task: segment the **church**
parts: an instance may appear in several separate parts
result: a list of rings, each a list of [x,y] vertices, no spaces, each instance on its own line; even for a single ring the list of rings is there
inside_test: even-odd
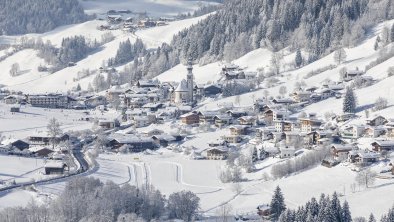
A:
[[[189,60],[187,64],[187,78],[182,80],[178,86],[174,91],[174,100],[175,104],[182,105],[180,104],[189,105],[193,105],[194,103],[194,97],[193,92],[194,82],[193,69],[193,65],[191,60]]]

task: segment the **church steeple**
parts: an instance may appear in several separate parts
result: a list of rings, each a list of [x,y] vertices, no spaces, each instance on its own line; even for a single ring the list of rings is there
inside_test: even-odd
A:
[[[189,59],[187,63],[187,86],[189,94],[189,101],[192,106],[194,102],[194,98],[193,92],[194,84],[193,67],[193,63],[191,59]]]

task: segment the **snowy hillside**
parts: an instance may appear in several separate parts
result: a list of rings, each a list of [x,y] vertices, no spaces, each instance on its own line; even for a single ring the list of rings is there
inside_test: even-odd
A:
[[[105,13],[109,10],[131,10],[135,12],[148,12],[148,14],[155,16],[171,16],[176,15],[182,13],[186,13],[191,12],[197,9],[201,3],[199,1],[173,0],[80,0],[81,3],[85,10],[89,14],[100,14]]]
[[[44,61],[36,56],[36,54],[32,54],[33,50],[24,50],[9,57],[5,61],[0,62],[0,66],[7,72],[2,72],[0,82],[9,89],[14,90],[20,90],[29,93],[56,92],[65,92],[80,84],[82,88],[86,89],[89,83],[91,83],[94,76],[88,77],[75,82],[74,81],[79,71],[86,69],[94,70],[102,66],[103,61],[115,56],[119,43],[128,39],[134,42],[137,38],[141,38],[148,47],[156,47],[165,42],[168,43],[173,35],[205,18],[206,16],[199,17],[172,22],[168,25],[139,31],[135,34],[129,33],[124,33],[118,30],[111,31],[115,38],[114,40],[104,45],[87,57],[76,64],[76,66],[66,68],[50,75],[47,73],[38,73],[37,68],[40,65],[45,65]],[[95,39],[99,41],[105,32],[97,30],[97,27],[103,23],[103,21],[90,21],[81,24],[62,27],[56,29],[48,33],[31,35],[25,35],[28,37],[41,38],[45,41],[49,40],[54,44],[59,46],[63,38],[78,35],[82,35],[93,41]],[[22,71],[26,69],[26,75],[15,77],[11,77],[8,72],[15,61],[20,64]],[[10,43],[17,42],[22,36],[15,36],[11,37],[7,36],[5,37],[0,37],[0,41],[6,41]],[[32,59],[25,60],[26,56]]]

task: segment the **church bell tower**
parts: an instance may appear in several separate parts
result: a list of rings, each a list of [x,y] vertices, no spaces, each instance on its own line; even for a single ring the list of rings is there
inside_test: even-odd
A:
[[[193,105],[194,103],[194,97],[193,93],[194,83],[193,68],[193,64],[191,59],[189,59],[187,65],[187,84],[189,100],[190,105]]]

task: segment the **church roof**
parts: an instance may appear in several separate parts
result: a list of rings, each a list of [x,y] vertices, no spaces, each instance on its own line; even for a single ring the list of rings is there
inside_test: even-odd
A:
[[[187,92],[188,90],[187,84],[186,80],[183,79],[175,90],[175,92]]]

